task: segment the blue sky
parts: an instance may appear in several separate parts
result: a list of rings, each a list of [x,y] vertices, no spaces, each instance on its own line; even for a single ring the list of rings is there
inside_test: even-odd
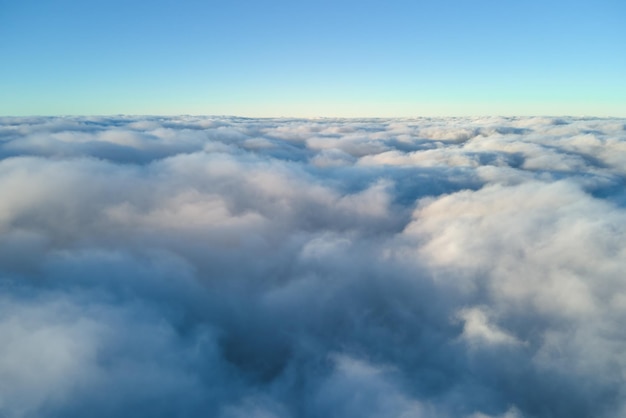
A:
[[[227,114],[249,116],[387,116],[519,114],[626,116],[626,5],[622,0],[505,2],[501,1],[314,1],[152,1],[0,0],[0,52],[4,62],[0,69],[0,115],[111,114]]]

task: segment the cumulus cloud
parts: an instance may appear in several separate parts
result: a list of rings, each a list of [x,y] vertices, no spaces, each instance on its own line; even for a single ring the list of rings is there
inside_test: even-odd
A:
[[[626,410],[626,336],[623,331],[626,311],[626,120],[582,118],[258,119],[220,117],[124,117],[0,118],[0,415],[10,417],[146,416],[289,417],[621,417]]]

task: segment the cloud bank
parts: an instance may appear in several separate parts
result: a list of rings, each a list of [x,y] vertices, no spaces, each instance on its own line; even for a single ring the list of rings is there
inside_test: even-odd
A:
[[[65,118],[0,118],[0,415],[7,417],[427,417],[508,418],[531,417],[622,417],[626,412],[626,120],[589,118],[272,119],[213,117],[69,117]]]

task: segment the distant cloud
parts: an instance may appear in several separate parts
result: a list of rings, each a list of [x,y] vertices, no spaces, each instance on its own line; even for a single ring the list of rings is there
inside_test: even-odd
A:
[[[581,118],[263,119],[216,117],[122,117],[0,118],[0,415],[10,417],[121,417],[125,416],[312,417],[621,417],[626,411],[624,375],[626,371],[626,281],[626,120]]]

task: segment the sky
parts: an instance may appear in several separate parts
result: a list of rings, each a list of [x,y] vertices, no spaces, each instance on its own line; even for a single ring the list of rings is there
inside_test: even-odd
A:
[[[527,117],[274,119],[208,116],[82,116],[74,117],[0,117],[0,416],[12,418],[140,418],[302,418],[356,417],[371,418],[623,418],[626,414],[626,245],[626,118]]]
[[[626,25],[626,5],[621,0],[504,2],[500,1],[386,1],[321,0],[317,1],[156,1],[0,0],[0,53],[4,60],[0,70],[0,115],[203,114],[266,117],[368,116],[559,115],[626,116]]]

